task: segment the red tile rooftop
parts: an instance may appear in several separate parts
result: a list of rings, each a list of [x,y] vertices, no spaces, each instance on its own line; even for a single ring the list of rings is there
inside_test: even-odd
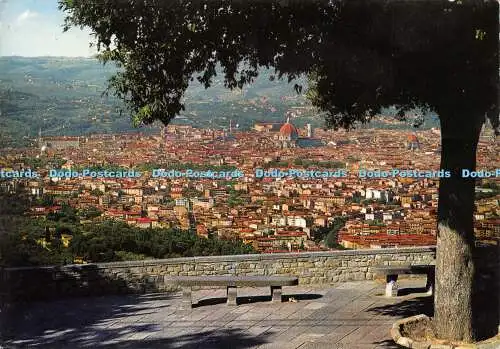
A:
[[[158,219],[154,219],[147,217],[142,217],[140,218],[135,218],[134,220],[138,223],[149,223],[158,221]]]
[[[141,212],[139,211],[125,211],[117,210],[109,209],[111,210],[107,210],[106,213],[114,215],[141,215]]]
[[[275,238],[288,237],[297,237],[304,236],[308,235],[304,232],[292,232],[290,233],[278,233],[274,235]]]

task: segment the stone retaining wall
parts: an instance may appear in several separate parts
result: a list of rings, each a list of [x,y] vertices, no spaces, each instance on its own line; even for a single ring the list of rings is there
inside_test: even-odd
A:
[[[15,268],[5,268],[3,272],[3,281],[0,287],[0,295],[6,301],[53,299],[76,296],[166,291],[171,290],[172,286],[163,284],[163,276],[242,275],[290,275],[299,277],[299,284],[327,284],[355,280],[370,280],[375,278],[371,268],[376,266],[418,264],[428,264],[435,259],[435,247],[420,247],[418,248],[400,248],[299,253],[246,255],[198,257],[76,265],[59,267]]]

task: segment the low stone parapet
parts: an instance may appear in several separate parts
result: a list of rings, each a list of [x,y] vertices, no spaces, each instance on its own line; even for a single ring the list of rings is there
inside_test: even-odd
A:
[[[314,284],[329,284],[346,281],[371,280],[375,278],[374,267],[432,263],[435,257],[435,247],[419,247],[415,248],[396,248],[295,253],[193,257],[75,265],[39,267],[4,268],[4,287],[14,300],[24,300],[56,299],[62,297],[130,293],[159,292],[170,291],[172,286],[163,284],[163,276],[253,276],[269,276],[273,275],[294,276],[299,277],[299,285]]]

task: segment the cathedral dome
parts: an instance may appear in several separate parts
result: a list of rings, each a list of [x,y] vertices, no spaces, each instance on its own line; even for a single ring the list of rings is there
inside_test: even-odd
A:
[[[290,120],[287,120],[287,122],[281,126],[280,131],[279,129],[280,135],[294,139],[298,138],[298,132],[295,126],[288,121]]]
[[[417,136],[415,134],[411,134],[407,136],[407,141],[410,142],[418,142]]]

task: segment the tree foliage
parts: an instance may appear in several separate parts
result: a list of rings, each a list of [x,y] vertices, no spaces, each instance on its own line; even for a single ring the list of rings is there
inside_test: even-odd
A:
[[[108,221],[94,227],[89,231],[72,242],[71,248],[75,254],[96,262],[119,260],[119,254],[115,251],[123,251],[153,258],[185,257],[205,255],[244,254],[254,252],[251,246],[245,244],[240,240],[220,240],[215,238],[207,239],[200,237],[193,233],[176,229],[138,229],[119,222]]]
[[[317,243],[318,242],[324,241],[325,246],[332,248],[343,248],[338,241],[338,233],[345,225],[347,221],[347,217],[341,216],[337,216],[339,217],[334,217],[333,221],[329,225],[325,227],[320,227],[315,229],[313,233],[314,239]]]
[[[212,83],[218,62],[223,68],[225,86],[232,89],[253,81],[262,66],[275,68],[277,78],[287,77],[289,82],[306,73],[312,79],[312,89],[309,94],[314,105],[326,113],[327,126],[350,128],[355,121],[366,122],[383,107],[397,105],[401,118],[413,107],[435,110],[441,116],[458,107],[488,113],[494,126],[498,127],[497,95],[495,89],[498,73],[496,69],[498,57],[492,47],[497,47],[495,1],[435,1],[407,2],[378,0],[364,1],[216,1],[110,0],[104,1],[60,0],[60,8],[67,13],[65,30],[75,26],[91,27],[96,36],[102,62],[112,61],[124,68],[110,80],[110,90],[127,102],[137,124],[160,120],[167,123],[184,108],[182,97],[190,81],[196,78],[208,88]],[[295,85],[296,91],[301,92],[301,86]]]
[[[56,221],[27,219],[23,221],[13,230],[0,236],[0,264],[14,266],[37,265],[56,265],[72,263],[76,256],[90,262],[106,262],[139,259],[203,256],[208,255],[225,255],[255,253],[251,245],[245,244],[239,239],[224,240],[213,237],[207,239],[190,232],[177,229],[142,229],[130,226],[122,222],[114,221],[106,221],[88,226],[82,226],[74,223],[67,223],[65,219]],[[64,247],[61,242],[61,234],[70,234],[72,238],[68,248]]]

